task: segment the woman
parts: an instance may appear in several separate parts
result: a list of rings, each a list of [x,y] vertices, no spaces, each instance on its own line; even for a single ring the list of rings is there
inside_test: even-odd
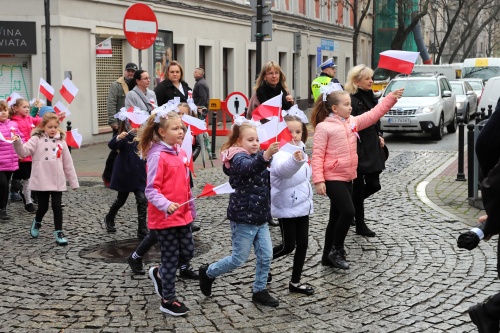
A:
[[[357,177],[353,182],[353,200],[355,211],[355,225],[357,234],[368,237],[373,237],[377,234],[369,229],[365,222],[364,209],[364,200],[381,189],[379,177],[381,172],[385,167],[385,157],[383,152],[384,140],[380,131],[380,122],[379,122],[359,132],[359,138],[357,146],[358,162],[357,173]],[[351,96],[352,116],[358,116],[368,111],[376,106],[378,102],[371,88],[373,82],[372,78],[373,74],[373,70],[365,65],[361,64],[352,68],[348,74],[345,89]]]
[[[253,110],[262,103],[282,93],[283,93],[282,102],[282,110],[288,110],[294,105],[294,100],[288,90],[286,83],[286,78],[279,65],[272,60],[263,66],[258,78],[254,87],[255,92],[249,102],[249,107],[247,113],[247,118],[251,120]]]
[[[155,92],[149,89],[150,81],[150,77],[147,71],[141,70],[137,70],[134,74],[131,86],[132,89],[126,94],[125,103],[125,107],[128,108],[132,106],[136,106],[140,109],[149,113],[158,106],[156,98]]]
[[[166,103],[170,100],[172,100],[176,97],[180,97],[180,102],[186,102],[192,90],[185,81],[183,81],[184,70],[178,61],[172,60],[166,68],[166,79],[156,86],[154,91],[156,95],[159,107],[160,106]]]

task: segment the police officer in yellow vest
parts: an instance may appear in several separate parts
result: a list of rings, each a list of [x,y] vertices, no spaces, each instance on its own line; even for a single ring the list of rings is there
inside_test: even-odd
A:
[[[315,101],[320,94],[320,87],[323,85],[327,85],[331,82],[340,83],[335,77],[337,65],[334,64],[333,58],[329,58],[329,59],[322,63],[320,67],[322,71],[320,75],[311,83],[311,88],[313,95]]]

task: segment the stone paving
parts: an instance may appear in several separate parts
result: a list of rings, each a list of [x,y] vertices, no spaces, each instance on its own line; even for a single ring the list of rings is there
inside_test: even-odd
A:
[[[159,300],[147,276],[132,276],[124,258],[113,262],[85,258],[83,254],[87,249],[103,243],[135,238],[136,213],[133,195],[118,214],[116,234],[107,234],[100,223],[116,193],[103,187],[99,177],[89,177],[90,171],[81,180],[82,188],[64,195],[64,229],[70,243],[67,247],[57,247],[52,236],[52,212],[46,214],[39,239],[32,239],[29,234],[31,215],[25,213],[19,203],[12,203],[7,210],[14,219],[0,224],[0,238],[3,248],[0,264],[0,332],[292,332],[473,332],[474,328],[466,312],[469,306],[498,291],[496,279],[496,242],[484,243],[471,253],[456,248],[456,236],[469,227],[464,218],[433,209],[421,200],[418,189],[421,183],[428,184],[426,191],[436,192],[446,177],[438,168],[455,156],[454,152],[408,151],[392,151],[382,178],[382,191],[367,202],[368,225],[377,233],[377,238],[364,238],[349,232],[346,242],[351,269],[345,272],[322,266],[320,261],[329,205],[325,197],[314,196],[315,214],[311,217],[310,240],[302,281],[315,286],[316,294],[309,296],[290,294],[288,288],[293,256],[283,258],[272,263],[273,281],[268,288],[280,301],[279,307],[273,309],[251,303],[251,288],[255,263],[253,253],[245,266],[215,280],[212,297],[202,296],[196,281],[177,279],[177,294],[192,311],[185,317],[171,317],[159,311]],[[197,199],[201,231],[194,234],[198,250],[192,263],[196,268],[203,263],[210,263],[229,254],[231,250],[229,225],[225,218],[227,195]],[[228,181],[219,168],[197,170],[194,192],[199,193],[205,183],[219,184]],[[76,168],[92,165],[100,146],[96,145],[85,153],[74,153]],[[280,240],[279,228],[270,228],[274,244]],[[443,203],[438,194],[434,202]],[[147,262],[148,267],[157,262]],[[433,172],[438,174],[429,180]]]

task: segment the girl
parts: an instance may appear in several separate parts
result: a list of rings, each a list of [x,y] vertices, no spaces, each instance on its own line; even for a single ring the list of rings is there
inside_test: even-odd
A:
[[[36,190],[38,198],[38,206],[35,217],[32,221],[30,232],[33,238],[39,237],[39,230],[44,216],[48,210],[49,198],[51,198],[55,229],[54,234],[57,245],[67,245],[68,241],[64,236],[62,229],[62,225],[63,219],[61,202],[62,196],[62,192],[66,190],[66,179],[68,179],[71,188],[76,190],[79,186],[71,155],[64,139],[65,135],[59,128],[60,123],[59,118],[51,107],[46,106],[43,108],[49,108],[53,111],[45,111],[41,121],[37,128],[32,133],[32,137],[24,144],[20,141],[18,136],[14,137],[14,147],[18,155],[22,158],[32,155],[33,165],[32,175],[29,185],[30,190]]]
[[[283,243],[273,248],[273,260],[290,253],[297,247],[295,253],[291,280],[289,284],[289,291],[312,296],[314,289],[310,286],[301,284],[300,280],[308,245],[309,215],[313,213],[312,190],[310,183],[311,169],[308,163],[308,158],[304,151],[308,135],[305,123],[296,115],[286,115],[284,119],[292,135],[292,144],[285,144],[278,153],[274,155],[270,170],[271,184],[271,212],[273,217],[278,218]],[[307,117],[301,112],[301,116],[307,121]]]
[[[148,227],[156,232],[159,242],[161,253],[161,263],[160,272],[162,291],[160,311],[176,316],[185,315],[190,309],[176,298],[175,287],[176,272],[179,261],[188,263],[194,254],[194,245],[190,225],[193,219],[192,204],[181,204],[190,200],[191,194],[189,183],[188,163],[185,152],[180,147],[184,134],[181,120],[175,112],[165,112],[161,111],[149,117],[146,124],[140,131],[138,137],[139,142],[138,146],[140,154],[147,157],[147,177],[145,193],[148,201]],[[153,278],[157,276],[158,268],[152,267],[149,273]]]
[[[268,292],[266,288],[268,274],[272,257],[272,245],[269,232],[268,223],[271,219],[270,206],[269,172],[267,168],[271,162],[272,156],[279,150],[279,143],[275,142],[264,152],[259,152],[259,143],[256,127],[247,120],[243,122],[236,122],[227,142],[223,145],[221,151],[224,173],[229,176],[229,183],[236,192],[230,194],[227,216],[230,221],[232,245],[232,254],[210,265],[202,265],[199,270],[200,288],[204,296],[210,296],[212,284],[216,277],[233,270],[246,262],[253,244],[256,257],[256,272],[252,300],[261,304],[275,307],[279,305],[279,301],[273,298]]]
[[[17,124],[22,135],[26,142],[30,139],[33,128],[40,123],[41,118],[38,117],[34,118],[30,115],[30,106],[28,101],[23,98],[19,98],[11,107],[11,120]],[[13,175],[13,179],[21,181],[22,189],[21,196],[25,206],[26,211],[34,214],[36,210],[33,204],[31,192],[29,188],[29,180],[31,175],[32,163],[32,156],[27,156],[19,161],[19,168]]]
[[[398,98],[402,96],[403,89],[395,90],[370,111],[356,117],[350,115],[352,110],[350,97],[348,93],[343,91],[334,91],[334,83],[323,88],[320,97],[315,102],[312,113],[312,124],[315,129],[313,145],[312,166],[312,174],[317,193],[321,195],[328,195],[331,204],[329,220],[325,235],[325,243],[323,251],[322,264],[342,269],[349,269],[344,248],[344,241],[354,216],[354,208],[352,200],[352,180],[356,178],[356,170],[358,162],[357,153],[357,147],[358,131],[364,129],[378,121],[396,102]]]
[[[10,218],[7,213],[6,209],[9,195],[9,181],[14,171],[18,169],[18,158],[11,143],[0,140],[0,219],[5,220],[9,220]],[[7,104],[4,100],[0,100],[0,132],[5,139],[10,139],[13,135],[13,133],[18,133],[18,128],[17,124],[9,119],[9,109]]]
[[[116,160],[113,166],[113,170],[110,184],[110,188],[118,192],[117,197],[104,219],[104,223],[106,230],[110,233],[116,233],[115,222],[115,217],[119,210],[126,202],[130,192],[134,193],[136,199],[138,220],[137,237],[142,240],[148,233],[146,222],[147,216],[147,200],[144,193],[146,182],[146,163],[137,154],[137,141],[135,141],[137,129],[131,127],[130,123],[126,116],[127,111],[125,108],[115,116],[120,119],[118,130],[119,134],[110,140],[108,144],[109,149],[119,151]]]

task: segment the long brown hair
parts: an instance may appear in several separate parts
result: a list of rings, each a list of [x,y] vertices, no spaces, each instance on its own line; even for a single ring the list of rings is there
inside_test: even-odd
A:
[[[174,60],[172,60],[165,69],[164,76],[165,80],[169,80],[168,77],[168,75],[170,67],[174,66],[178,66],[180,70],[180,75],[179,82],[183,81],[184,74],[184,70],[182,66],[178,61]]]
[[[327,95],[326,101],[323,101],[323,94],[320,95],[316,100],[313,106],[313,109],[311,115],[311,123],[314,128],[320,123],[326,119],[332,111],[332,105],[339,105],[340,101],[340,97],[343,95],[350,95],[344,91],[335,91]]]
[[[138,152],[145,160],[153,142],[157,142],[161,141],[161,137],[158,130],[161,128],[167,129],[171,119],[179,119],[177,113],[172,111],[167,114],[166,117],[161,117],[160,122],[156,123],[155,120],[156,115],[152,114],[148,119],[146,123],[138,132],[136,139],[139,143],[138,144]]]
[[[16,113],[14,107],[20,107],[23,102],[29,103],[26,99],[22,98],[17,98],[19,99],[16,99],[15,103],[11,105],[10,109],[9,110],[9,118],[13,118],[12,117],[17,114]]]
[[[223,144],[221,148],[221,152],[226,150],[231,147],[235,145],[240,137],[243,130],[247,128],[251,128],[255,129],[255,128],[252,124],[243,122],[241,126],[234,124],[232,130],[229,134],[228,137],[228,141],[227,141]]]
[[[288,88],[286,84],[286,77],[278,63],[274,62],[275,61],[270,61],[263,66],[259,75],[256,81],[256,83],[253,89],[256,90],[263,84],[266,74],[269,70],[274,69],[278,70],[280,74],[279,85],[280,83],[284,90],[288,92]]]
[[[293,121],[297,121],[301,123],[302,125],[302,134],[301,141],[305,144],[308,138],[308,132],[306,124],[302,122],[302,121],[298,116],[292,115],[287,115],[283,118],[286,122]]]
[[[43,116],[41,121],[36,128],[32,131],[31,135],[40,137],[44,135],[45,131],[44,127],[46,126],[48,122],[56,120],[59,126],[60,124],[60,120],[59,116],[55,113],[51,112],[46,112]],[[58,130],[60,135],[60,140],[64,140],[65,136],[64,132],[60,130]]]

